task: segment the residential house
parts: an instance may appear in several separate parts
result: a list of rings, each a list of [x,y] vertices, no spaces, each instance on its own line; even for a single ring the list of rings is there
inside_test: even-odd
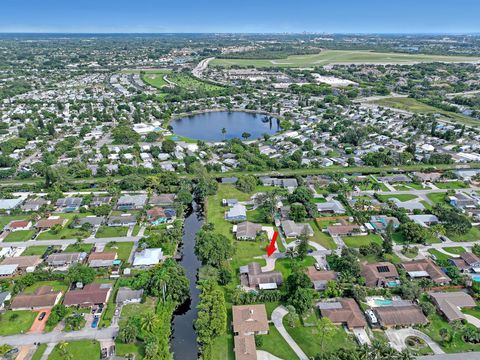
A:
[[[460,254],[458,258],[451,258],[448,260],[452,265],[456,266],[459,270],[463,272],[467,272],[480,273],[480,258],[473,253],[465,252]]]
[[[173,209],[165,209],[157,206],[147,210],[147,220],[153,225],[157,225],[168,222],[174,221],[176,217],[176,211]]]
[[[323,203],[318,203],[316,204],[318,213],[322,213],[337,214],[337,215],[342,214],[344,214],[346,211],[344,207],[340,201],[334,199]]]
[[[402,174],[395,174],[397,175],[384,176],[379,178],[380,181],[382,182],[386,182],[391,184],[396,183],[411,183],[412,181],[412,179],[406,175]]]
[[[12,301],[10,306],[12,310],[34,310],[50,308],[59,303],[62,296],[62,291],[54,291],[51,286],[41,286],[32,293],[21,293],[16,296]]]
[[[12,210],[18,207],[24,202],[24,198],[15,198],[13,199],[0,199],[0,209],[10,211],[8,210]]]
[[[367,235],[364,228],[363,227],[356,224],[350,223],[348,223],[343,219],[342,218],[338,224],[329,225],[327,228],[327,232],[332,236],[348,236]]]
[[[372,226],[374,232],[384,233],[387,227],[391,222],[393,229],[397,229],[400,225],[400,221],[395,217],[391,216],[379,215],[375,215],[377,216],[371,216],[369,224]]]
[[[153,195],[148,203],[153,206],[159,206],[164,207],[173,206],[175,202],[176,196],[175,194],[161,194],[157,195]]]
[[[118,290],[117,295],[115,300],[116,304],[123,304],[121,305],[132,303],[140,303],[142,299],[144,293],[144,289],[134,290],[128,287],[120,287]]]
[[[85,216],[87,217],[82,217],[77,219],[75,222],[73,226],[76,228],[81,228],[84,224],[88,224],[91,228],[96,229],[100,227],[104,222],[106,217],[102,216]]]
[[[32,222],[27,220],[17,220],[16,221],[12,221],[4,228],[12,232],[23,230],[30,230],[32,226]]]
[[[348,298],[342,298],[335,301],[330,301],[320,302],[316,304],[320,311],[322,317],[328,317],[334,324],[341,325],[346,325],[351,330],[357,328],[364,328],[367,324],[362,312],[354,299]]]
[[[0,264],[0,278],[8,278],[12,277],[16,275],[18,271],[18,266],[17,264],[13,264],[5,265]]]
[[[127,214],[123,214],[118,216],[116,215],[112,215],[108,217],[107,222],[107,226],[112,227],[130,226],[134,226],[136,224],[137,220],[136,216],[134,215]]]
[[[284,233],[287,238],[294,238],[298,237],[302,235],[306,235],[310,237],[314,235],[314,232],[310,224],[306,223],[295,223],[294,221],[290,220],[284,220],[282,221],[281,222],[281,227]]]
[[[409,219],[411,220],[417,224],[422,226],[423,227],[428,227],[439,223],[439,219],[435,215],[431,214],[421,214],[417,215],[408,215]]]
[[[263,272],[260,265],[255,262],[253,262],[245,266],[240,266],[240,281],[242,286],[249,288],[257,288],[266,290],[271,289],[275,289],[282,284],[283,280],[282,274],[277,271],[269,271]]]
[[[88,257],[88,263],[89,267],[95,268],[106,267],[111,267],[115,265],[118,265],[122,262],[119,260],[117,260],[117,253],[113,251],[109,252],[95,252],[91,253]]]
[[[164,259],[163,252],[161,248],[151,248],[149,249],[143,249],[142,251],[134,253],[133,267],[144,268],[148,268],[158,264]]]
[[[280,178],[264,177],[260,177],[259,179],[263,186],[271,186],[280,187],[288,189],[292,191],[298,187],[298,183],[296,179],[294,178]]]
[[[59,268],[62,267],[67,267],[72,264],[77,263],[82,263],[86,258],[87,254],[84,252],[74,252],[70,253],[65,252],[61,253],[54,253],[47,256],[46,263],[51,267]]]
[[[112,197],[110,196],[94,196],[90,204],[91,207],[96,207],[102,205],[108,205],[111,203],[112,199]]]
[[[387,306],[382,306],[374,307],[373,311],[377,318],[380,325],[386,327],[401,326],[405,326],[405,327],[423,324],[427,324],[429,322],[418,305],[412,304],[399,306],[395,305]]]
[[[234,348],[235,360],[257,360],[256,346],[255,339],[253,335],[249,335],[245,336],[241,335],[236,335],[238,336],[234,336]]]
[[[461,210],[475,209],[478,203],[479,202],[472,197],[466,194],[461,192],[457,192],[454,196],[450,196],[449,199],[449,203],[453,206]]]
[[[246,208],[244,205],[240,204],[236,204],[227,211],[225,213],[225,220],[230,221],[245,221],[247,218],[246,212]]]
[[[238,335],[242,336],[262,334],[268,334],[269,328],[266,309],[264,304],[241,305],[232,306],[232,323],[234,335]]]
[[[311,266],[306,268],[306,274],[312,282],[314,289],[318,291],[324,291],[328,282],[329,281],[335,281],[338,277],[336,272],[332,271],[321,271],[317,270],[314,266]]]
[[[361,274],[365,279],[366,286],[371,287],[394,287],[399,285],[399,276],[398,272],[396,268],[392,263],[388,262],[382,262],[370,264],[365,262],[360,265],[361,270]]]
[[[450,322],[457,320],[464,320],[465,316],[460,309],[465,308],[472,308],[476,306],[476,302],[471,296],[464,292],[459,291],[455,292],[430,292],[429,294],[432,301],[436,306],[437,308],[447,319]]]
[[[401,201],[397,198],[393,197],[388,199],[389,201],[393,202],[396,207],[399,208],[405,209],[406,211],[411,213],[415,210],[425,210],[425,206],[420,202],[418,198],[406,201]]]
[[[19,271],[23,271],[32,272],[42,261],[41,257],[36,255],[32,255],[30,256],[22,256],[8,257],[3,260],[0,264],[1,265],[17,265]]]
[[[64,198],[61,198],[56,201],[56,205],[59,211],[66,212],[73,212],[78,210],[82,204],[83,200],[82,198],[76,197],[68,197]]]
[[[438,284],[443,285],[450,283],[451,279],[436,265],[429,259],[423,259],[419,260],[415,260],[410,262],[404,262],[399,265],[406,271],[410,278],[414,279],[419,278],[430,278],[434,282]]]
[[[97,305],[101,304],[105,305],[107,303],[112,291],[112,285],[106,283],[102,284],[96,283],[86,284],[83,288],[78,288],[73,290],[69,290],[65,295],[63,303],[66,306],[75,306],[88,307]]]
[[[118,210],[136,210],[143,209],[146,203],[148,198],[146,194],[142,194],[138,195],[122,195],[119,199],[116,206]]]
[[[234,226],[234,232],[237,240],[255,240],[258,234],[262,231],[262,227],[260,224],[256,224],[248,221],[246,221]]]
[[[36,223],[35,227],[39,230],[43,231],[44,230],[48,230],[52,228],[57,225],[62,226],[62,227],[66,224],[68,220],[66,218],[62,218],[58,216],[50,216],[49,218],[45,219],[41,219]]]
[[[39,197],[34,199],[26,200],[22,206],[21,207],[22,210],[26,212],[35,211],[39,211],[42,206],[49,205],[50,201],[44,199]]]

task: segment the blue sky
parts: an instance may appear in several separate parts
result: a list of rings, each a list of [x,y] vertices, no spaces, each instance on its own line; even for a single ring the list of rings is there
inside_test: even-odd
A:
[[[0,32],[303,32],[370,33],[455,33],[480,32],[480,0],[474,0],[293,0],[110,0],[0,0]]]

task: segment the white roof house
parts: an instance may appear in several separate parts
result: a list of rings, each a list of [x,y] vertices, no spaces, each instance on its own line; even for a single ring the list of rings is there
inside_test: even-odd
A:
[[[161,248],[152,248],[150,249],[145,249],[140,252],[135,253],[133,264],[134,267],[149,267],[157,264],[163,260],[163,252]]]
[[[0,265],[0,277],[6,277],[11,276],[17,271],[18,265],[19,264],[9,264],[5,265]]]
[[[18,198],[16,199],[0,199],[0,209],[3,209],[8,210],[13,209],[17,207],[24,202],[24,198]]]

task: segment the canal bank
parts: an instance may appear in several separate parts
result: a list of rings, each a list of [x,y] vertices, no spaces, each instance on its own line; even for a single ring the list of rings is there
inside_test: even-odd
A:
[[[198,351],[197,336],[194,327],[194,322],[197,317],[197,308],[200,292],[196,285],[198,271],[201,266],[201,262],[197,258],[194,251],[195,243],[195,236],[202,226],[204,222],[204,210],[202,205],[198,204],[194,201],[188,210],[185,217],[181,251],[182,257],[179,263],[185,270],[185,273],[190,282],[190,299],[179,307],[175,312],[172,321],[172,327],[171,350],[176,360],[193,360],[198,358]]]

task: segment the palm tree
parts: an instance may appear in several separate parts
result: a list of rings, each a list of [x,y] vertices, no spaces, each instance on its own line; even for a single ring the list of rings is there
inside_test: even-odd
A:
[[[141,329],[147,332],[152,333],[158,321],[157,316],[152,312],[147,312],[143,317],[141,323]]]
[[[225,127],[224,126],[221,130],[221,132],[223,136],[223,140],[225,140],[225,135],[227,131]]]
[[[64,341],[62,341],[58,344],[58,348],[60,355],[61,353],[62,358],[68,360],[72,359],[72,356],[68,348],[68,343]]]

